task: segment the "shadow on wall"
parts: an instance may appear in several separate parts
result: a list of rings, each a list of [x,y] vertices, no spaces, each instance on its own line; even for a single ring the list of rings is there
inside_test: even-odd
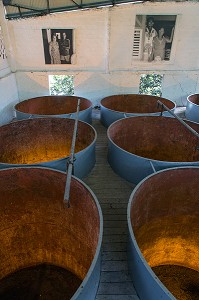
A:
[[[178,76],[172,75],[174,76],[166,75],[164,77],[162,91],[162,97],[175,101],[177,106],[186,106],[186,100],[189,95],[194,93],[197,91],[197,87],[199,78],[199,76],[194,74],[192,74],[188,76],[184,75]]]
[[[97,74],[92,73],[85,79],[78,78],[78,75],[74,77],[74,81],[75,95],[84,97],[92,101],[93,105],[99,105],[100,101],[105,97],[110,95],[121,94],[131,94],[138,93],[139,87],[139,82],[135,87],[135,75],[130,74],[125,77],[123,73],[123,75]]]
[[[107,96],[121,94],[138,94],[139,92],[140,77],[143,72],[138,74],[136,73],[131,73],[121,72],[121,74],[86,74],[83,78],[83,74],[81,74],[82,78],[77,76],[74,76],[75,95],[78,95],[86,98],[92,101],[94,105],[99,105],[100,100]],[[186,106],[186,102],[187,96],[195,92],[197,88],[197,84],[199,76],[197,75],[192,75],[192,77],[184,76],[164,75],[162,83],[162,97],[171,100],[175,102],[177,106]]]
[[[116,72],[111,74],[107,73],[81,72],[75,75],[75,72],[71,72],[74,77],[74,95],[84,97],[92,101],[93,105],[99,105],[100,100],[109,95],[126,94],[139,94],[140,75],[143,73],[127,72]],[[187,76],[164,75],[162,86],[162,97],[176,102],[177,106],[185,106],[187,96],[196,92],[199,76],[194,74]],[[39,74],[28,72],[30,73],[18,74],[16,75],[19,92],[19,97],[20,101],[39,96],[44,96],[49,95],[49,87],[48,74],[47,72]],[[67,71],[66,75],[70,75]]]
[[[14,106],[17,102],[18,101],[10,103],[8,104],[10,105],[8,105],[3,108],[1,108],[0,113],[0,126],[4,125],[12,121],[15,116],[14,107]]]
[[[180,92],[180,85],[178,84],[167,88],[167,91],[163,92],[162,95],[164,97],[171,100],[175,101],[176,105],[179,107],[181,107],[186,106],[187,98],[192,92],[186,92],[185,90],[181,90]]]
[[[49,95],[49,84],[47,71],[46,73],[37,74],[39,73],[30,72],[29,72],[21,74],[17,73],[16,76],[17,83],[18,87],[19,102],[23,100],[26,100],[35,97],[44,96]]]

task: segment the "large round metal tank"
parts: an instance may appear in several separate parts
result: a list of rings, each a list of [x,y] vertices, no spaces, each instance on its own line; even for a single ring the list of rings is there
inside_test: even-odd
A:
[[[67,166],[67,162],[69,159],[74,126],[75,122],[75,119],[59,118],[37,118],[18,121],[0,127],[0,169],[5,168],[23,166],[44,166],[63,171],[66,171]],[[87,123],[80,121],[78,123],[78,131],[75,150],[74,175],[81,178],[87,175],[95,165],[95,147],[97,134],[94,128]]]
[[[160,115],[161,107],[157,107],[157,101],[159,100],[164,104],[173,112],[176,106],[174,102],[160,97],[147,95],[135,94],[124,94],[122,95],[115,95],[109,96],[101,100],[101,120],[103,125],[107,127],[117,120],[126,117],[135,116],[156,115]],[[167,111],[163,111],[163,115],[167,116],[171,116]]]
[[[149,176],[139,183],[131,194],[128,206],[128,224],[129,232],[128,255],[129,270],[133,278],[134,285],[141,300],[153,300],[158,299],[167,300],[171,299],[186,300],[197,300],[199,293],[199,207],[198,199],[199,191],[198,177],[199,179],[199,168],[195,167],[185,167],[181,168],[174,168],[163,170]]]
[[[113,170],[126,180],[136,184],[144,178],[152,173],[154,168],[156,171],[167,168],[176,167],[184,165],[199,165],[199,151],[197,148],[199,141],[195,135],[194,135],[175,118],[146,116],[142,117],[131,117],[114,122],[108,129],[109,148],[108,151],[108,160]],[[199,124],[190,122],[186,122],[196,131],[199,132]]]
[[[77,107],[78,99],[80,99],[79,119],[88,123],[92,124],[92,102],[89,100],[81,97],[73,96],[41,96],[43,97],[38,97],[25,100],[15,105],[16,116],[18,120],[30,118],[49,117],[71,118],[75,118],[76,116]]]
[[[13,168],[0,171],[0,238],[1,242],[0,253],[0,299],[46,299],[51,300],[66,299],[95,299],[100,275],[100,253],[102,238],[102,228],[103,224],[101,209],[93,192],[79,179],[72,177],[70,193],[70,208],[66,208],[63,203],[66,177],[66,173],[46,168],[39,168]]]
[[[187,101],[185,113],[186,118],[192,121],[199,123],[199,94],[192,94],[187,97]]]

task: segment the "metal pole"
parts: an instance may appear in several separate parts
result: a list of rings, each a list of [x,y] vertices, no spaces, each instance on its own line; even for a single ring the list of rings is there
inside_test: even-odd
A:
[[[158,99],[157,104],[158,102],[158,106],[159,104],[163,107],[172,115],[182,124],[190,131],[198,138],[199,138],[199,133],[197,132],[185,122],[175,114],[165,105],[160,101]],[[162,111],[161,114],[162,116]],[[198,150],[198,147],[197,148]]]
[[[149,161],[151,166],[154,173],[156,173],[155,167],[154,166],[152,162],[150,161]]]
[[[73,171],[73,169],[75,158],[74,151],[75,153],[75,146],[77,134],[78,118],[79,111],[80,107],[80,99],[78,99],[77,109],[76,113],[76,117],[75,122],[73,134],[71,148],[70,154],[67,171],[67,175],[65,188],[64,199],[64,203],[69,209],[70,205],[70,191],[71,179]]]

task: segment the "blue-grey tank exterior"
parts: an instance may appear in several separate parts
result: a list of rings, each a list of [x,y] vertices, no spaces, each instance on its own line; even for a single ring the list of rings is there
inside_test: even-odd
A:
[[[189,100],[189,97],[193,96],[191,95],[187,97],[187,101],[186,106],[185,115],[186,119],[199,123],[199,105],[198,105],[194,103]]]
[[[93,196],[95,200],[97,206],[100,219],[100,227],[98,243],[95,255],[91,265],[87,274],[80,286],[76,292],[71,299],[72,300],[95,300],[97,291],[98,289],[100,279],[101,265],[101,248],[102,244],[103,228],[103,218],[101,208],[97,199],[95,195],[88,186],[84,183],[83,183],[87,188]]]
[[[173,162],[161,161],[145,158],[131,153],[126,151],[118,146],[109,138],[108,145],[108,161],[113,170],[119,175],[123,178],[132,183],[137,184],[143,179],[154,172],[154,168],[157,171],[169,168],[185,166],[199,166],[199,161],[195,162]]]
[[[139,113],[128,113],[116,111],[109,109],[101,105],[101,121],[104,126],[108,128],[112,123],[120,119],[127,118],[125,117],[140,116],[160,116],[161,113],[160,112],[152,113],[145,113],[147,114],[142,113],[138,114]],[[168,117],[172,117],[172,116],[169,112],[165,111],[161,114],[164,116]],[[172,109],[170,110],[174,112],[176,106],[174,102],[175,107]]]
[[[149,266],[143,256],[139,248],[134,235],[131,223],[131,208],[133,197],[137,190],[140,186],[148,177],[147,177],[136,186],[131,195],[128,205],[127,211],[128,231],[128,248],[127,246],[128,265],[129,271],[133,281],[136,290],[138,295],[141,300],[160,300],[158,299],[165,300],[177,300],[166,288],[158,278]]]
[[[166,171],[170,169],[166,169],[150,175],[143,179],[134,189],[130,196],[127,209],[128,234],[128,246],[127,250],[128,258],[128,265],[129,271],[131,276],[136,290],[140,299],[143,300],[154,300],[158,299],[167,300],[176,300],[176,299],[158,278],[152,270],[147,263],[140,250],[135,237],[132,226],[131,221],[131,207],[134,200],[134,196],[141,185],[151,177]],[[177,169],[172,167],[171,170]]]

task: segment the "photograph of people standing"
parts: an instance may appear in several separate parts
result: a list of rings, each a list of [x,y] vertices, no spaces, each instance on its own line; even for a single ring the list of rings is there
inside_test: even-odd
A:
[[[151,16],[146,16],[145,31],[144,37],[143,54],[143,60],[145,61],[152,62],[152,61],[156,62],[160,61],[169,60],[170,58],[172,44],[173,40],[175,24],[176,20],[176,16],[158,15],[149,15]]]
[[[141,61],[153,63],[158,62],[162,62],[172,60],[174,60],[173,44],[176,38],[176,24],[178,20],[177,15],[141,15],[137,14],[135,20],[134,32],[133,41],[133,46],[132,57],[134,61]]]
[[[45,64],[71,64],[71,58],[73,54],[73,29],[42,29],[44,52]]]

